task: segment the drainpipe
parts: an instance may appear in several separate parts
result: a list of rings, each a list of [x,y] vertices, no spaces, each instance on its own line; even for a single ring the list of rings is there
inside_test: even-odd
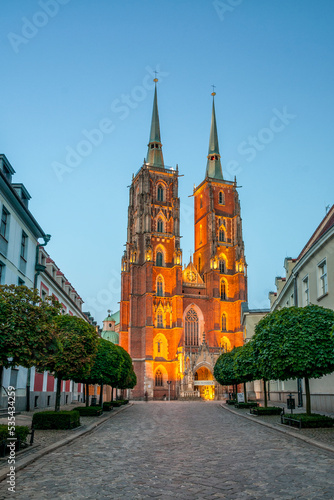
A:
[[[48,234],[44,234],[46,235],[43,235],[44,243],[38,243],[36,247],[35,262],[34,288],[35,289],[37,289],[37,280],[40,273],[45,271],[46,267],[46,266],[39,264],[39,251],[40,247],[45,247],[52,237]],[[30,411],[30,397],[31,375],[31,369],[29,366],[27,374],[26,395],[26,411]]]

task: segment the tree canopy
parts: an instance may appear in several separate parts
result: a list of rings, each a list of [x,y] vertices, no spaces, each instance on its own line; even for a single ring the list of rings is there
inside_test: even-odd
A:
[[[309,378],[319,378],[334,371],[334,338],[333,334],[334,320],[334,311],[315,305],[309,305],[305,307],[290,307],[275,311],[264,317],[256,326],[252,343],[259,370],[263,378],[267,379],[282,380],[301,378],[305,378],[306,404],[306,413],[311,414],[311,404],[309,382]]]
[[[214,369],[214,375],[217,381],[222,385],[232,385],[237,384],[242,381],[238,377],[236,373],[234,364],[235,362],[235,356],[238,351],[239,347],[231,350],[231,351],[221,354],[217,360]]]
[[[47,354],[41,362],[36,363],[39,368],[53,372],[57,378],[56,410],[58,410],[60,401],[60,381],[62,380],[83,378],[89,374],[93,362],[97,351],[98,343],[98,337],[94,327],[86,322],[82,319],[75,316],[63,315],[57,317],[55,321],[55,325],[53,333],[55,338],[55,349]]]
[[[290,307],[275,311],[264,317],[256,326],[252,344],[260,372],[264,378],[283,380],[306,377],[311,378],[318,378],[334,371],[334,338],[333,334],[334,318],[334,311],[315,305],[311,305],[304,307]]]
[[[37,290],[32,290],[24,286],[4,285],[0,287],[0,322],[1,326],[0,345],[0,366],[6,367],[20,365],[28,368],[34,365],[54,350],[56,346],[54,334],[54,323],[59,313],[61,307],[59,303],[50,297],[43,301],[39,296]]]

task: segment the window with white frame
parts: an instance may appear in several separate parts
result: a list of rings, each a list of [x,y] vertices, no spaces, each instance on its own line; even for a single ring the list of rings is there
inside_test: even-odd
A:
[[[302,300],[303,306],[309,305],[310,301],[309,300],[309,279],[308,275],[303,279],[302,284],[303,289]]]
[[[328,286],[327,277],[327,264],[326,259],[325,259],[318,264],[318,284],[319,288],[318,289],[318,293],[319,297],[322,296],[327,293]]]
[[[20,255],[22,259],[26,260],[27,254],[27,246],[28,238],[27,234],[23,231],[22,230],[21,244],[21,248]]]
[[[9,214],[8,210],[3,206],[2,210],[0,228],[0,234],[4,239],[8,240],[8,230]]]

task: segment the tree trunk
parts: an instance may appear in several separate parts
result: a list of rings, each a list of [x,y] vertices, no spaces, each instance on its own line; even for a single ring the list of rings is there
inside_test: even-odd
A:
[[[267,400],[267,396],[266,383],[266,379],[263,379],[264,396],[264,404],[266,409],[268,405]]]
[[[246,404],[247,402],[247,395],[246,386],[246,382],[243,383],[244,389],[244,400]]]
[[[111,402],[113,402],[113,396],[114,392],[113,394],[114,388],[115,387],[111,387]]]
[[[311,400],[309,382],[309,378],[307,377],[305,377],[305,382],[306,400],[306,414],[309,415],[311,414]]]
[[[89,385],[90,384],[86,383],[86,407],[90,406],[89,405]]]
[[[57,374],[57,378],[56,393],[55,407],[55,411],[58,412],[60,409],[60,405],[61,389],[61,385],[62,379],[60,375],[61,374]]]
[[[103,390],[104,386],[102,383],[100,386],[100,391],[99,406],[103,407]]]

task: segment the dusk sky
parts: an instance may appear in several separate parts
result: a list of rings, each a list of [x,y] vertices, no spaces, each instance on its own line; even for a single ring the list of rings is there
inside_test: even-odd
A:
[[[83,311],[89,310],[100,323],[109,308],[114,312],[120,307],[120,263],[126,240],[128,189],[132,176],[141,166],[146,155],[152,109],[154,70],[158,73],[158,99],[164,159],[167,166],[179,165],[180,174],[181,224],[183,263],[188,263],[193,249],[193,186],[204,180],[209,139],[213,83],[216,87],[216,114],[224,177],[230,181],[237,175],[248,273],[249,307],[255,308],[269,307],[268,292],[274,289],[274,276],[283,275],[284,257],[296,257],[326,213],[326,206],[333,204],[334,154],[334,2],[330,0],[222,0],[218,1],[188,0],[153,1],[149,0],[2,0],[0,9],[1,41],[0,153],[5,154],[16,172],[13,181],[24,183],[31,196],[30,209],[42,227],[52,238],[46,249],[85,302]]]

